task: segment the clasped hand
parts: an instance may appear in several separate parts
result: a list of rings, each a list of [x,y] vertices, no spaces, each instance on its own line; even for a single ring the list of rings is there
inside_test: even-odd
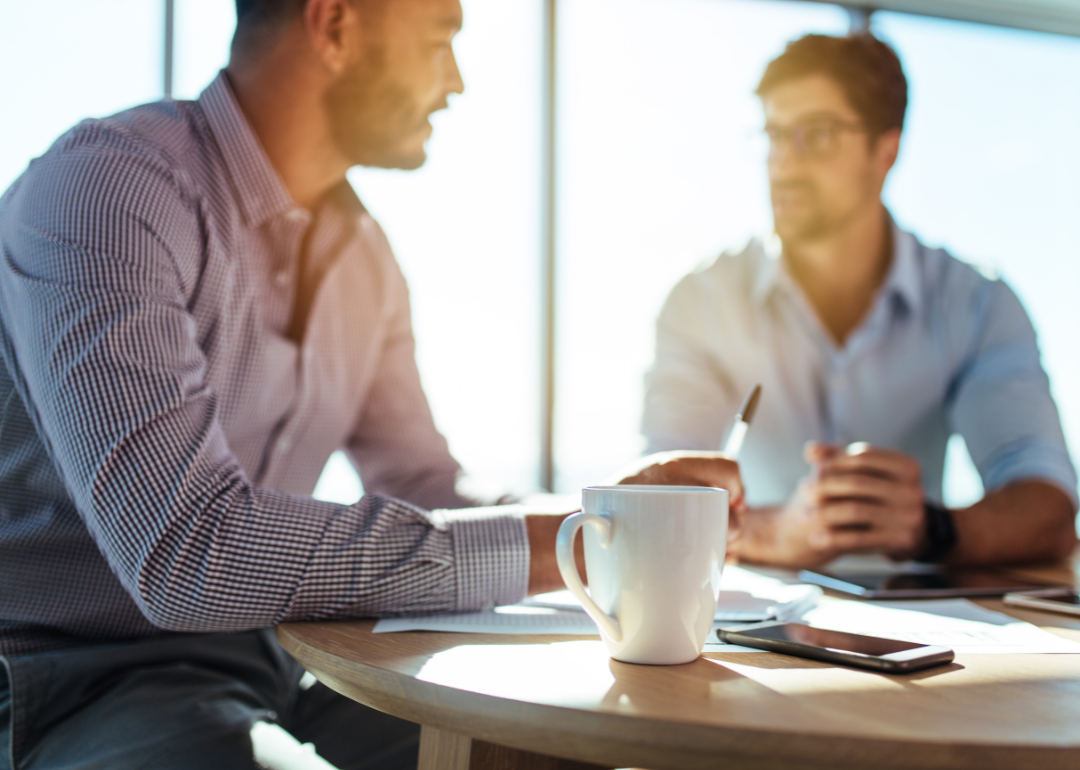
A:
[[[926,537],[924,503],[920,466],[914,458],[899,452],[876,448],[864,443],[843,447],[810,441],[804,455],[813,468],[790,501],[778,511],[772,528],[775,552],[769,561],[794,566],[817,566],[846,553],[881,553],[895,560],[907,560],[917,555]]]

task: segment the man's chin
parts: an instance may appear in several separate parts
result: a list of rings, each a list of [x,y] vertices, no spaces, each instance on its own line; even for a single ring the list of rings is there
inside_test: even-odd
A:
[[[427,159],[426,149],[421,148],[417,151],[405,152],[386,152],[354,159],[355,165],[378,168],[401,170],[415,170],[423,166]]]
[[[400,170],[414,170],[418,169],[424,165],[427,159],[426,152],[421,151],[418,153],[403,155],[382,167]]]
[[[825,223],[816,218],[787,218],[775,217],[774,222],[774,231],[781,241],[791,244],[796,243],[813,241],[826,235],[829,228]]]

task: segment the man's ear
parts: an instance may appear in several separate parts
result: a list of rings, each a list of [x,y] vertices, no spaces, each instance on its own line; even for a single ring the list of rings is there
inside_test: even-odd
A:
[[[359,15],[349,0],[307,0],[304,11],[304,23],[308,37],[317,56],[328,70],[335,76],[340,75],[357,56],[361,41]]]
[[[873,150],[876,161],[879,166],[882,178],[887,175],[896,163],[900,149],[902,130],[897,127],[884,132],[874,139]]]

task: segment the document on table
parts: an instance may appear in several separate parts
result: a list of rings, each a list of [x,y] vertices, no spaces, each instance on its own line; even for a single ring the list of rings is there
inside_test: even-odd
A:
[[[380,619],[375,628],[374,633],[410,631],[416,630],[495,634],[566,634],[595,635],[599,633],[595,624],[584,612],[543,607],[527,606],[518,604],[478,612],[422,615]]]
[[[867,602],[836,600],[822,602],[803,616],[803,621],[817,627],[952,648],[958,654],[1080,653],[1080,643],[1062,638],[1031,624],[979,606],[965,599],[942,599],[913,601]]]
[[[715,620],[731,622],[750,622],[772,620],[792,620],[800,618],[804,613],[816,606],[823,592],[818,586],[802,583],[791,583],[761,574],[756,571],[729,564],[723,571]]]
[[[822,602],[802,614],[802,621],[823,628],[948,647],[960,654],[1080,653],[1080,643],[1059,637],[1033,625],[981,607],[965,599],[877,602],[832,599]],[[577,609],[519,604],[479,612],[386,618],[376,623],[375,634],[416,630],[492,634],[547,634],[598,635],[598,629],[585,613]],[[758,650],[718,643],[715,633],[710,633],[705,652],[737,652]],[[728,628],[747,625],[720,621],[713,626]]]
[[[733,565],[724,569],[715,620],[736,623],[757,622],[774,619],[784,620],[797,618],[817,604],[822,592],[819,587],[807,584],[792,584]],[[581,604],[568,589],[529,597],[521,605],[583,611]]]
[[[433,631],[488,634],[538,634],[599,635],[597,627],[585,613],[580,611],[518,605],[513,605],[485,611],[466,613],[438,614],[379,619],[373,633],[389,633],[411,631]],[[710,641],[706,643],[704,652],[761,652],[755,649],[720,643],[710,634]]]
[[[519,604],[479,612],[414,616],[381,619],[373,631],[381,633],[419,630],[474,633],[517,634],[569,634],[598,635],[598,629],[571,592],[564,590],[528,598]],[[720,596],[715,619],[725,625],[775,619],[796,619],[816,605],[822,593],[819,587],[806,584],[793,584],[737,566],[727,566],[723,572]],[[750,650],[716,643],[714,636],[709,648]]]

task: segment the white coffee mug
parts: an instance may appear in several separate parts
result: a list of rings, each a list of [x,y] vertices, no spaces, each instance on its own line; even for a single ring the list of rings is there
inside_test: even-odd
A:
[[[556,545],[558,564],[565,582],[598,626],[612,658],[625,662],[649,664],[677,664],[691,662],[699,656],[714,619],[726,547],[728,519],[728,491],[707,487],[622,485],[583,489],[583,511],[570,516],[561,524]],[[588,523],[583,533],[589,589],[587,593],[578,575],[572,548],[576,532]]]

